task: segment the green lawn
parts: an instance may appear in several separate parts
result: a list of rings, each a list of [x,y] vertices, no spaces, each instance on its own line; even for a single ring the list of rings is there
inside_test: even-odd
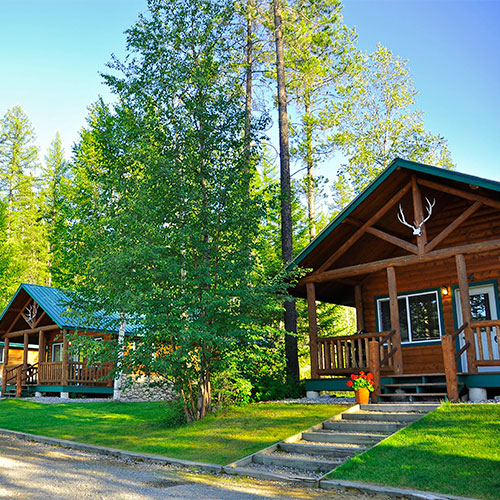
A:
[[[175,406],[164,403],[75,403],[48,405],[19,400],[0,400],[0,428],[20,431],[133,451],[159,454],[170,457],[220,464],[226,464],[256,451],[318,423],[344,410],[346,406],[326,405],[274,404],[270,403],[256,404],[232,408],[207,417],[201,421],[172,427],[177,415]]]
[[[446,405],[363,454],[354,458],[333,472],[329,477],[337,479],[359,481],[438,492],[454,495],[495,500],[500,499],[500,405]]]

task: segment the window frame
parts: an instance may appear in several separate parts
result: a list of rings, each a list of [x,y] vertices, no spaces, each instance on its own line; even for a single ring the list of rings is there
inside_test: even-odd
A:
[[[63,342],[56,342],[51,344],[51,361],[52,363],[57,362],[62,362],[62,358]],[[55,346],[60,346],[61,350],[61,361],[54,361],[55,355],[54,357]]]
[[[428,289],[420,290],[398,293],[397,298],[400,299],[404,298],[406,302],[406,319],[408,331],[408,336],[409,340],[405,341],[402,340],[402,345],[424,345],[440,343],[443,335],[444,329],[443,319],[442,300],[440,288],[432,288]],[[411,297],[423,295],[430,295],[434,293],[437,299],[436,301],[438,318],[439,336],[438,338],[431,339],[413,340],[412,334],[410,310],[408,299]],[[377,331],[381,331],[382,320],[381,319],[381,309],[379,305],[382,301],[389,301],[389,296],[387,295],[375,297],[376,318],[377,326]]]

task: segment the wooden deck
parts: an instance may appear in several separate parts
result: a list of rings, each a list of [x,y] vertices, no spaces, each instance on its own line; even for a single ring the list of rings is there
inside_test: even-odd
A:
[[[67,363],[59,362],[49,362],[30,364],[25,367],[23,364],[15,365],[8,365],[5,370],[5,378],[2,382],[3,387],[16,385],[19,396],[23,387],[44,386],[70,386],[93,387],[113,387],[113,381],[112,375],[113,367],[112,363],[97,364],[90,365],[84,362],[79,362],[71,361]]]

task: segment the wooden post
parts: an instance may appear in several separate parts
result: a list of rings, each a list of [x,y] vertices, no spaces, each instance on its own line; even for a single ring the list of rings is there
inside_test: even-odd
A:
[[[362,291],[360,285],[355,285],[354,289],[355,297],[356,318],[357,328],[358,332],[365,329],[364,317],[363,304]]]
[[[458,395],[457,367],[455,355],[455,342],[452,335],[446,335],[442,337],[442,347],[447,389],[448,399],[451,401],[458,401],[459,393]]]
[[[46,362],[46,342],[45,335],[43,331],[39,331],[39,348],[38,363],[42,363]]]
[[[23,366],[22,364],[23,382],[26,375],[26,373],[28,365],[28,354],[29,336],[26,332],[23,337],[24,344],[23,349]]]
[[[69,354],[68,352],[69,348],[67,335],[67,331],[63,330],[63,340],[62,363],[62,374],[61,385],[66,386],[68,385],[69,371]]]
[[[465,258],[463,254],[459,254],[455,256],[457,270],[461,307],[463,323],[467,322],[467,326],[464,331],[465,339],[466,342],[470,342],[470,347],[466,350],[467,358],[468,372],[477,373],[477,368],[475,364],[476,358],[475,342],[471,323],[472,318],[471,313],[470,300],[468,282]]]
[[[311,379],[319,379],[318,370],[318,360],[317,329],[318,331],[317,322],[316,300],[315,291],[315,285],[312,283],[307,283],[306,285],[308,308],[309,331],[310,345],[311,373]]]
[[[374,390],[371,397],[372,399],[372,403],[376,403],[381,390],[380,373],[380,353],[379,344],[377,340],[372,340],[368,342],[369,354],[369,370],[371,374],[372,372],[374,383]]]
[[[416,175],[412,175],[412,194],[414,213],[414,220],[417,225],[421,223],[424,219],[424,215],[423,210],[421,193],[417,181]],[[421,229],[421,235],[417,237],[417,244],[419,256],[423,254],[425,250],[425,246],[427,242],[427,238],[425,225],[423,225]]]
[[[391,325],[391,329],[396,331],[393,337],[393,344],[397,349],[394,355],[394,369],[396,374],[399,375],[403,373],[403,363],[401,343],[401,335],[399,317],[399,312],[397,292],[396,275],[394,267],[388,267],[387,272],[389,295],[390,309]]]
[[[9,358],[9,338],[5,338],[4,341],[3,365],[2,387],[2,395],[5,396],[7,388],[7,370]]]
[[[23,375],[22,367],[18,367],[17,369],[16,378],[16,397],[19,398],[22,396],[22,373]]]

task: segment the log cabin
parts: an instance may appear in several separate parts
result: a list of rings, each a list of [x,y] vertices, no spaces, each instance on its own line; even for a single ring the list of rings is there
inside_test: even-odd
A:
[[[374,401],[422,401],[448,398],[455,401],[469,392],[469,398],[481,400],[500,393],[500,360],[498,340],[500,313],[498,282],[500,278],[500,182],[400,159],[396,159],[356,198],[294,259],[288,269],[303,268],[307,272],[290,290],[293,296],[307,299],[309,326],[311,377],[306,383],[306,390],[314,395],[321,391],[346,390],[346,377],[361,370],[373,372],[375,380]],[[317,301],[356,307],[357,334],[337,336],[334,331],[324,331],[317,319]]]
[[[26,394],[58,393],[63,397],[69,397],[71,393],[109,395],[113,394],[113,364],[107,363],[89,365],[77,355],[70,353],[70,336],[75,333],[92,337],[97,341],[106,341],[116,337],[119,332],[109,328],[108,324],[119,322],[119,317],[114,318],[95,315],[93,319],[84,321],[68,311],[69,298],[68,293],[58,288],[22,283],[0,317],[0,341],[3,345],[2,395],[15,395],[19,397]],[[132,329],[127,325],[125,334],[130,334]],[[22,356],[17,356],[20,344],[22,348]],[[35,351],[37,356],[29,353]]]

